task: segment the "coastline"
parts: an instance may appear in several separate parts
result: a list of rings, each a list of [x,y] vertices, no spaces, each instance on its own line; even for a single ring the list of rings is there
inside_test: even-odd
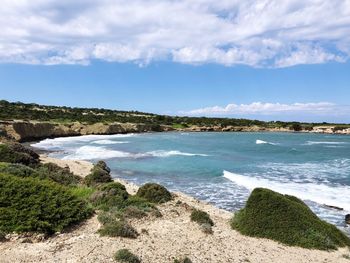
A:
[[[0,121],[0,134],[4,134],[0,138],[10,140],[21,142],[27,142],[36,141],[48,138],[67,137],[73,136],[94,135],[109,135],[135,133],[160,132],[244,132],[276,132],[329,134],[344,135],[350,135],[350,128],[337,130],[335,126],[316,126],[309,130],[294,131],[283,127],[278,128],[276,127],[272,128],[260,126],[229,126],[225,127],[215,126],[192,126],[185,128],[177,128],[167,125],[155,125],[131,123],[113,123],[107,124],[103,123],[87,124],[83,124],[78,122],[66,124],[32,121]]]
[[[175,199],[170,202],[160,205],[159,209],[164,217],[160,218],[149,218],[136,220],[132,222],[136,229],[142,234],[134,240],[120,238],[100,237],[97,231],[100,226],[96,215],[91,218],[70,232],[59,234],[40,242],[28,243],[24,237],[0,244],[1,262],[113,262],[112,257],[113,253],[119,249],[126,248],[140,256],[143,262],[173,262],[176,257],[188,256],[194,263],[205,262],[313,262],[350,262],[342,256],[349,253],[348,249],[344,248],[331,252],[311,250],[295,247],[289,247],[267,239],[261,239],[244,236],[231,229],[228,223],[233,213],[225,211],[181,193],[175,193]],[[40,159],[44,162],[52,162],[63,167],[68,166],[72,172],[82,177],[87,176],[93,164],[86,161],[64,160],[55,159],[42,154]],[[190,206],[208,212],[215,223],[213,235],[204,234],[196,223],[190,221]],[[139,187],[123,180],[115,179],[125,185],[129,193],[135,193]]]

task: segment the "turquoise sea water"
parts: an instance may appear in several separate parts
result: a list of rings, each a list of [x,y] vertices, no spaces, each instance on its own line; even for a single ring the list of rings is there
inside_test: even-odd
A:
[[[289,133],[189,133],[172,132],[168,133],[158,133],[115,135],[97,135],[48,139],[33,145],[39,148],[53,151],[51,155],[58,158],[88,160],[105,160],[111,168],[114,177],[119,177],[137,184],[153,181],[163,184],[172,190],[181,191],[222,208],[233,211],[243,207],[251,190],[257,187],[266,187],[282,193],[294,195],[304,200],[319,216],[349,232],[344,223],[344,215],[350,212],[350,136],[315,134]],[[340,207],[345,211],[339,211],[325,207],[324,204]]]

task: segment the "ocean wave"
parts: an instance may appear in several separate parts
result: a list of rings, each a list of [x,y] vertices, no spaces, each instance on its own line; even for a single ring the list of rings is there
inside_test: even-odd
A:
[[[174,150],[166,151],[164,150],[152,151],[144,153],[134,153],[115,150],[108,149],[104,147],[100,146],[101,147],[93,146],[83,146],[73,150],[65,156],[62,159],[82,160],[106,159],[117,158],[135,158],[133,159],[144,158],[157,157],[164,158],[174,156],[209,156],[205,154],[199,154],[183,152]]]
[[[252,190],[258,187],[268,188],[283,194],[293,195],[304,200],[307,200],[322,204],[330,205],[344,208],[345,210],[350,211],[350,205],[349,201],[350,191],[350,186],[338,185],[331,186],[323,184],[309,183],[281,182],[259,177],[253,177],[232,173],[233,172],[224,171],[223,176],[227,179],[231,181],[240,186],[247,188],[248,190]]]
[[[169,151],[159,150],[158,151],[154,151],[148,152],[145,154],[148,155],[155,157],[162,157],[179,156],[204,156],[202,157],[208,156],[207,154],[203,154],[191,153],[184,152],[173,150]]]
[[[97,144],[105,145],[116,144],[126,144],[130,142],[126,141],[116,141],[105,139],[107,140],[101,140],[93,141],[90,143]]]
[[[347,142],[343,142],[329,141],[308,141],[303,145],[341,145],[348,144]]]
[[[133,154],[126,152],[107,149],[103,147],[89,146],[82,146],[77,149],[71,153],[67,153],[69,154],[65,156],[61,159],[70,160],[88,160],[101,159],[122,158],[130,158],[134,156]]]
[[[256,140],[256,144],[259,144],[257,145],[262,144],[277,145],[277,143],[268,142],[263,140],[258,140],[260,139]]]
[[[31,144],[31,146],[41,149],[48,150],[55,150],[63,148],[63,146],[72,144],[73,143],[81,143],[95,141],[104,140],[108,140],[116,138],[123,138],[132,137],[136,135],[131,133],[132,134],[126,134],[104,135],[88,135],[80,136],[66,137],[62,137],[51,139],[46,139],[41,141],[37,143]]]

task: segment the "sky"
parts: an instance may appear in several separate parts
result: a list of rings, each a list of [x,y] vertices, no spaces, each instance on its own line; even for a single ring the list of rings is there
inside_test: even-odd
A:
[[[291,120],[323,122],[350,122],[350,0],[236,0],[164,0],[160,1],[148,0],[75,0],[38,0],[34,1],[18,0],[2,0],[0,7],[0,99],[56,105],[134,110],[164,114],[177,115],[233,117],[267,120]]]

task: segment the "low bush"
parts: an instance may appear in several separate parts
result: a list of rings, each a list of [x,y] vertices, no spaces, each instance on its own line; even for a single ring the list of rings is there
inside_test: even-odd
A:
[[[72,174],[68,168],[62,168],[52,163],[43,164],[39,164],[34,168],[29,167],[25,165],[16,163],[0,163],[0,172],[20,177],[32,177],[40,179],[48,179],[58,183],[62,185],[77,185],[80,181],[80,177],[76,175]]]
[[[52,180],[60,184],[65,185],[74,185],[78,184],[81,180],[82,179],[78,176],[70,172],[69,168],[63,168],[53,163],[45,163],[47,164],[42,164],[37,168],[36,169],[37,174],[42,178],[47,178]]]
[[[155,183],[148,183],[139,188],[139,189],[136,195],[145,199],[150,202],[157,203],[164,203],[170,201],[172,198],[171,194],[165,187]]]
[[[192,263],[192,261],[187,257],[180,259],[176,259],[175,258],[174,263]]]
[[[210,217],[209,214],[204,211],[196,209],[194,209],[191,214],[191,221],[197,222],[197,223],[201,225],[202,224],[209,224],[211,226],[215,225],[214,224],[214,223]]]
[[[115,253],[114,258],[116,261],[128,263],[139,263],[142,261],[139,258],[128,250],[126,249],[122,249],[120,250],[119,250]]]
[[[36,178],[22,178],[5,174],[0,174],[0,231],[7,232],[38,232],[50,234],[61,231],[65,228],[81,221],[87,218],[92,214],[92,210],[88,207],[87,203],[73,195],[67,188],[46,180],[40,180]]]
[[[96,192],[93,193],[90,198],[91,202],[99,209],[104,210],[109,210],[111,207],[124,208],[126,200],[127,200],[129,195],[128,194],[126,190],[125,186],[117,182],[114,182],[103,185],[101,185]]]
[[[236,213],[231,221],[231,226],[243,234],[256,237],[269,238],[291,246],[299,246],[305,248],[327,250],[339,247],[349,246],[350,242],[349,238],[334,226],[321,220],[299,199],[293,196],[283,195],[264,188],[256,188],[251,194],[246,204],[245,208]]]
[[[83,200],[87,200],[89,201],[92,195],[96,190],[96,189],[85,186],[73,186],[75,187],[70,187],[69,189],[72,194],[78,198],[82,199]]]
[[[0,162],[16,163],[20,163],[26,165],[32,166],[36,166],[39,162],[39,157],[35,152],[28,148],[18,143],[10,143],[8,144],[0,144]]]
[[[101,236],[118,237],[133,238],[137,238],[138,234],[136,230],[124,220],[119,220],[115,219],[114,221],[112,217],[106,217],[102,219],[100,216],[100,221],[101,219],[104,223],[105,222],[102,227],[98,230]]]
[[[105,183],[112,182],[112,178],[110,174],[110,170],[106,163],[102,161],[100,161],[96,164],[95,164],[91,171],[91,173],[85,177],[84,181],[88,186],[92,186]]]
[[[151,212],[157,209],[154,204],[151,203],[147,200],[136,195],[132,195],[134,196],[129,196],[129,198],[124,201],[122,209],[123,208],[125,208],[131,206],[135,207],[145,212]]]
[[[34,169],[22,164],[10,163],[2,163],[4,162],[0,163],[0,173],[9,174],[20,177],[37,177],[36,171]]]
[[[133,206],[129,206],[124,209],[123,208],[122,214],[123,218],[129,219],[132,218],[140,219],[147,216],[147,213],[140,209],[140,208]]]

